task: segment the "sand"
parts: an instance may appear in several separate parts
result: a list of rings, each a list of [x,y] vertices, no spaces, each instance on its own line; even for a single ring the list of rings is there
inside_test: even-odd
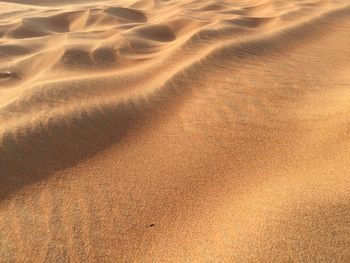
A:
[[[350,2],[342,0],[118,0],[111,1],[97,0],[0,0],[0,262],[350,262]]]

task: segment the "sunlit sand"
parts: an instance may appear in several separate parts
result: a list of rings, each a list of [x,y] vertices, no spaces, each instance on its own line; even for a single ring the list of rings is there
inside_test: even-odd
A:
[[[69,0],[0,0],[0,262],[350,262],[350,2],[342,0],[206,0]]]

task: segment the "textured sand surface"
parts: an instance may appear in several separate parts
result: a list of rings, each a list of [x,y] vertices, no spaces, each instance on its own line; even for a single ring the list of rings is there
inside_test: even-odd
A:
[[[101,0],[0,0],[0,262],[350,262],[350,0],[338,0]]]

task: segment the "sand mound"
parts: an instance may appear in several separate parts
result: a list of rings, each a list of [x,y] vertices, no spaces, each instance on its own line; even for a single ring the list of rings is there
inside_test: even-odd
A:
[[[349,132],[350,80],[350,5],[346,1],[306,0],[279,1],[271,0],[183,0],[128,0],[124,1],[96,0],[53,1],[49,0],[0,0],[0,261],[35,262],[82,262],[86,261],[129,262],[243,262],[328,261],[345,262],[350,259],[349,221],[350,180],[348,175],[350,150]]]

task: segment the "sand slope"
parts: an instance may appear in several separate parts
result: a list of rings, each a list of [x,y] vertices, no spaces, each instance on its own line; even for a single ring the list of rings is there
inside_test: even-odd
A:
[[[85,0],[63,1],[37,0],[0,0],[0,262],[308,262],[346,262],[350,260],[350,62],[350,2],[338,0],[207,0],[127,0],[123,1]]]

